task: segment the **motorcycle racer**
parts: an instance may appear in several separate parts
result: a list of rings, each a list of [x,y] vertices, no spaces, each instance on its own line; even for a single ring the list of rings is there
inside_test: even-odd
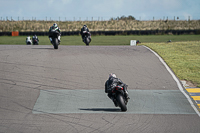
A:
[[[26,44],[32,44],[32,41],[30,36],[27,36],[26,40]]]
[[[53,30],[58,31],[60,34],[58,37],[58,41],[60,42],[61,32],[60,29],[56,23],[54,23],[53,26],[50,27],[49,32],[49,33]],[[52,38],[51,34],[49,34],[49,38],[52,44]]]
[[[32,38],[32,40],[36,39],[39,43],[39,40],[37,36],[35,34]]]
[[[127,85],[123,83],[120,79],[116,77],[116,74],[111,73],[110,75],[109,73],[109,78],[108,79],[105,83],[105,93],[108,93],[108,97],[113,100],[114,104],[115,103],[114,99],[112,94],[114,94],[112,92],[116,86],[120,85],[121,86],[124,88],[125,95],[127,99],[130,99],[128,95],[127,86]]]
[[[89,30],[87,26],[88,25],[84,25],[82,28],[80,33],[82,37],[83,42],[84,40],[84,34],[86,34],[87,33],[88,35],[88,32],[90,35],[91,37],[91,34],[89,33]],[[89,38],[90,40],[91,42],[91,38]],[[85,31],[86,33],[84,33]]]

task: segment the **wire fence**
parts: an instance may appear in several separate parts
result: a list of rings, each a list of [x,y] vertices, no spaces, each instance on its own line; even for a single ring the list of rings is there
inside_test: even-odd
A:
[[[18,16],[18,17],[7,16],[5,17],[0,17],[0,21],[108,21],[112,19],[110,18],[116,18],[114,17],[100,17],[96,16],[92,17],[46,17],[48,16],[44,17],[22,17]],[[162,17],[158,16],[146,17],[142,16],[138,16],[134,18],[137,20],[142,21],[149,21],[166,20],[182,21],[185,20],[187,21],[192,20],[200,20],[200,16],[164,16]]]

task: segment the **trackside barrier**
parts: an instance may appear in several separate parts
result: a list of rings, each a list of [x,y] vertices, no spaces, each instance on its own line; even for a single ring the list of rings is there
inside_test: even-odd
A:
[[[0,32],[0,36],[12,36],[12,33],[10,32]]]
[[[130,46],[136,46],[136,40],[131,40],[130,42]]]
[[[19,36],[19,32],[17,31],[12,31],[12,36]]]
[[[200,34],[200,29],[195,29],[197,30],[137,30],[121,31],[90,31],[90,32],[93,36],[96,35],[158,35],[171,34],[175,35],[190,34]],[[38,31],[32,32],[31,31],[21,32],[19,30],[19,36],[26,36],[30,35],[29,36],[37,34],[35,35],[40,36],[47,36],[48,34],[47,30],[46,32],[42,32]],[[61,32],[62,36],[79,35],[80,35],[80,31],[63,31],[63,33],[61,29]],[[5,36],[3,35],[11,36],[12,34],[12,32],[0,32],[0,36]]]

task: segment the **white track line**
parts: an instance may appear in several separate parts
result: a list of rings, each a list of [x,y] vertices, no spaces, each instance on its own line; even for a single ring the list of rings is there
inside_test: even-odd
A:
[[[179,80],[172,71],[162,58],[155,52],[148,47],[147,47],[143,45],[144,47],[148,49],[156,55],[166,68],[170,74],[171,74],[173,78],[176,82],[179,89],[185,96],[189,102],[192,107],[198,115],[200,118],[200,112],[199,112],[194,104],[190,98],[187,94],[187,92],[186,94],[182,86],[179,81]]]

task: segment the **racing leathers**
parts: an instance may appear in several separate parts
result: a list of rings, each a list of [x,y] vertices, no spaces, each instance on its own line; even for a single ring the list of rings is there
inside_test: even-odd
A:
[[[113,100],[113,97],[112,92],[116,86],[120,85],[121,86],[124,88],[125,95],[127,98],[128,100],[129,98],[127,89],[127,85],[122,82],[119,78],[112,77],[108,77],[110,78],[105,82],[105,93],[108,93],[108,97]]]
[[[32,44],[32,41],[30,36],[29,35],[26,39],[26,44]]]
[[[80,33],[82,37],[83,42],[84,40],[84,38],[85,34],[89,34],[90,37],[91,35],[88,28],[86,28],[88,27],[84,25],[82,28]],[[91,38],[89,38],[90,40],[91,42]]]
[[[39,40],[37,36],[35,34],[32,38],[32,40],[36,39],[39,43]]]
[[[49,38],[52,44],[52,37],[50,33],[52,30],[58,31],[60,34],[58,37],[59,44],[60,42],[61,32],[59,27],[57,27],[51,26],[49,30]]]

